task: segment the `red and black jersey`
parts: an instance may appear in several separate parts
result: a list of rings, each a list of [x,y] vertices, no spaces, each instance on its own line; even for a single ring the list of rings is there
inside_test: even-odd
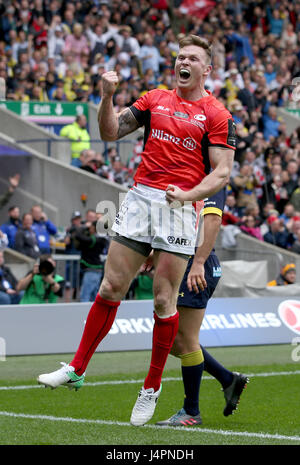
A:
[[[197,101],[189,101],[179,97],[176,90],[169,90],[155,89],[147,93],[136,101],[130,108],[140,126],[145,126],[144,143],[144,149],[141,155],[142,159],[135,176],[135,182],[143,184],[160,189],[165,190],[169,184],[174,184],[184,190],[189,190],[200,183],[211,170],[208,154],[208,146],[221,146],[235,150],[235,126],[231,114],[208,90],[209,95]]]

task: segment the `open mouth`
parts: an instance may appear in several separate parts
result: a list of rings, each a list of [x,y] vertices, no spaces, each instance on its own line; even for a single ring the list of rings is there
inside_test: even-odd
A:
[[[188,69],[182,68],[179,73],[180,78],[183,80],[188,80],[191,75],[190,71]]]

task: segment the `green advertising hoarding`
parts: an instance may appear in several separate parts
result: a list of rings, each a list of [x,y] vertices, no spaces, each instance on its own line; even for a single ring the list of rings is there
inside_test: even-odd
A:
[[[88,118],[88,104],[79,102],[60,102],[56,101],[46,102],[30,101],[26,102],[18,101],[0,101],[0,108],[4,108],[15,113],[24,118],[30,121],[41,125],[52,126],[60,126],[71,123],[73,122],[75,117],[83,114]]]

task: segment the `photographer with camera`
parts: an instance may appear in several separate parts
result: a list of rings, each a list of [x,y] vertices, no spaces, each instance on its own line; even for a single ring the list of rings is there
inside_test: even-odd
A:
[[[97,221],[89,222],[91,221],[86,221],[83,227],[75,231],[74,236],[76,248],[81,251],[80,271],[82,277],[80,295],[80,302],[84,302],[93,301],[95,298],[103,276],[104,264],[103,256],[107,255],[108,244],[108,240],[104,237],[99,236],[97,233]]]
[[[53,259],[50,254],[45,254],[40,256],[39,263],[35,264],[32,271],[19,281],[17,287],[17,292],[24,290],[25,292],[19,304],[32,304],[55,303],[57,302],[58,297],[62,297],[64,285],[64,278],[61,276],[55,273],[56,262]]]

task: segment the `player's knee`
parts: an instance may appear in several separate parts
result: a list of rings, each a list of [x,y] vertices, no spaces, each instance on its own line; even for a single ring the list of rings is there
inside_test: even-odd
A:
[[[157,315],[160,316],[165,315],[168,311],[170,303],[170,297],[168,293],[166,292],[161,291],[154,294],[154,308]]]
[[[184,345],[184,341],[182,337],[182,334],[178,332],[176,336],[170,353],[174,356],[177,357],[181,355],[184,351],[185,346]]]
[[[101,284],[100,289],[100,294],[103,298],[108,300],[121,299],[125,295],[126,291],[124,287],[120,281],[108,278],[109,277],[104,277]]]

